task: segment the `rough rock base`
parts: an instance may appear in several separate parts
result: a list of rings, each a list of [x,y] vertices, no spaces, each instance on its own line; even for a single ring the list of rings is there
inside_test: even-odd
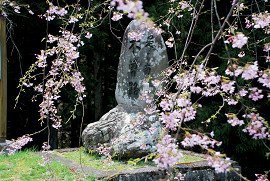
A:
[[[154,145],[156,144],[155,141],[159,136],[161,131],[161,126],[158,120],[158,115],[152,115],[142,118],[140,114],[136,112],[132,112],[118,105],[103,116],[102,116],[100,120],[94,123],[89,124],[84,130],[82,135],[82,139],[84,147],[88,150],[94,150],[99,147],[99,144],[107,143],[112,146],[115,152],[119,154],[119,156],[126,158],[135,158],[143,156],[155,151]],[[155,128],[154,131],[150,132],[150,127]]]

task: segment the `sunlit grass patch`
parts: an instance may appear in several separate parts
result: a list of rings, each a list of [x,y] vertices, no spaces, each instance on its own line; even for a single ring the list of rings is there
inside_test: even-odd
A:
[[[73,180],[77,177],[84,176],[79,173],[73,172],[66,166],[57,161],[53,160],[50,164],[50,168],[47,166],[42,166],[37,163],[42,163],[42,157],[37,155],[31,150],[27,150],[25,151],[20,151],[14,155],[8,156],[0,156],[0,180],[23,180],[27,181],[30,180]],[[120,161],[122,160],[113,159],[114,164],[110,166],[104,164],[104,159],[96,154],[91,154],[87,153],[83,148],[79,150],[66,152],[61,153],[54,151],[50,153],[56,154],[65,158],[76,162],[86,166],[102,170],[111,171],[118,171],[141,167],[150,166],[156,166],[151,160],[145,163],[144,160],[137,162],[133,159]],[[179,164],[186,163],[201,161],[206,160],[200,157],[184,154],[180,161],[179,159]],[[95,180],[91,177],[88,177],[87,180]],[[127,163],[133,163],[136,162],[136,165]],[[49,169],[51,172],[49,173]]]
[[[185,154],[183,154],[183,156],[178,162],[178,164],[190,163],[195,162],[201,161],[205,161],[206,159],[202,157],[196,156]]]
[[[26,180],[24,181],[33,180],[50,180],[50,178],[54,180],[74,180],[78,175],[73,172],[72,173],[68,167],[63,165],[59,162],[53,160],[50,164],[50,169],[48,166],[42,166],[37,163],[42,163],[42,159],[40,156],[36,155],[31,151],[27,150],[28,151],[20,151],[17,153],[13,155],[9,156],[3,156],[5,155],[0,156],[0,180]],[[51,171],[49,174],[49,168]]]

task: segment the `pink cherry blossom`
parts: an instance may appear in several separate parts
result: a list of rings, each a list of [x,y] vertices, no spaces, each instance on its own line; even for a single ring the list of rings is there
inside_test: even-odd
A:
[[[228,119],[227,122],[233,126],[239,125],[240,126],[244,124],[244,121],[243,120],[239,120],[235,114],[231,113],[227,114],[224,115],[226,115]]]
[[[93,35],[89,32],[88,31],[85,37],[88,39],[90,39],[92,36]]]
[[[74,22],[80,21],[76,18],[77,17],[71,16],[69,20],[69,23],[76,23]]]
[[[30,137],[26,135],[25,135],[21,137],[16,140],[13,140],[8,146],[6,150],[9,152],[8,155],[12,155],[13,154],[18,150],[22,148],[24,146],[29,142],[33,141],[34,140]]]
[[[64,16],[69,12],[64,8],[60,8],[62,7],[58,8],[58,11],[55,11],[55,15],[56,14],[60,16]]]
[[[180,109],[181,111],[180,113],[184,115],[184,117],[183,121],[185,122],[189,121],[194,120],[197,112],[196,111],[192,106],[187,107],[182,109]]]
[[[246,43],[247,45],[248,38],[241,32],[237,32],[235,36],[229,35],[228,34],[229,38],[223,43],[228,43],[232,42],[232,47],[235,48],[239,48],[241,49]]]
[[[235,8],[238,12],[239,11],[243,10],[246,6],[245,7],[244,3],[242,3],[238,2]]]
[[[188,8],[188,11],[191,11],[193,9],[188,2],[184,1],[180,1],[182,2],[179,2],[179,6],[180,5],[182,10],[184,10]]]
[[[111,18],[113,21],[117,21],[121,19],[122,19],[123,15],[123,14],[118,12],[114,12],[113,15],[113,17]]]
[[[145,150],[147,149],[147,145],[143,143],[142,145],[141,143],[140,149]]]
[[[175,38],[171,37],[167,40],[173,42],[175,40],[173,39]]]
[[[172,130],[176,130],[176,127],[177,129],[179,123],[179,119],[177,119],[176,115],[172,113],[163,113],[163,111],[160,115],[160,120],[164,123],[166,128],[168,128]]]
[[[191,105],[192,104],[188,98],[188,94],[183,94],[185,93],[182,94],[179,96],[178,97],[175,101],[176,101],[177,106],[182,107],[186,107]]]
[[[34,12],[31,10],[27,11],[30,13],[28,14],[34,15]]]
[[[246,96],[248,92],[249,91],[244,90],[246,89],[242,89],[239,91],[239,95],[242,97]]]
[[[255,174],[256,178],[257,177],[256,181],[269,181],[267,177],[267,174],[263,175],[264,174]],[[266,2],[267,2],[267,1],[266,0]]]
[[[245,129],[243,129],[243,132],[247,132],[255,139],[262,139],[269,138],[270,136],[269,132],[265,126],[264,124],[267,124],[265,120],[258,114],[252,113],[252,112],[250,113],[242,116],[245,118],[249,119],[250,121]]]
[[[249,98],[253,100],[254,101],[256,101],[263,98],[264,96],[265,95],[261,94],[262,92],[263,91],[259,89],[256,87],[252,87],[254,88],[249,88],[250,91]]]
[[[183,174],[179,172],[174,178],[174,180],[185,180],[185,178],[186,174]]]
[[[194,68],[192,71],[193,72],[186,72],[188,71],[181,73],[180,73],[176,75],[173,77],[174,79],[177,83],[177,89],[180,89],[185,90],[189,88],[194,83],[195,79],[196,72]]]
[[[205,135],[201,136],[203,135],[193,134],[188,134],[181,143],[184,147],[192,147],[196,145],[198,145],[205,149],[208,149],[210,145],[210,147],[214,148],[215,145],[218,146],[222,145],[220,144],[222,143],[215,140],[209,138],[209,137]]]
[[[265,70],[261,76],[259,77],[258,82],[262,84],[264,84],[262,85],[268,88],[270,88],[270,69],[266,69],[268,70]]]
[[[190,89],[191,92],[196,93],[200,93],[202,89],[200,88],[202,87],[196,86],[198,87],[191,86]]]
[[[216,75],[216,73],[215,72],[211,72],[209,75],[209,76],[206,77],[204,81],[205,83],[210,84],[214,84],[214,85],[219,83],[221,79],[221,76],[220,75]]]
[[[263,51],[268,52],[270,49],[270,43],[266,43],[268,44],[265,44]]]
[[[213,130],[210,134],[210,135],[213,139],[214,135],[214,131]]]
[[[154,105],[153,107],[153,105],[151,106],[148,105],[146,108],[144,108],[145,113],[150,115],[156,113],[160,111],[156,109],[158,108]]]
[[[128,36],[131,40],[140,41],[142,37],[144,34],[144,32],[140,31],[132,31],[128,33]]]
[[[50,34],[49,33],[47,42],[52,43],[58,40],[58,38]]]
[[[144,124],[144,121],[145,115],[140,112],[139,114],[138,112],[138,118],[134,121],[132,122],[132,126],[135,127],[136,127],[140,126]]]
[[[36,57],[38,60],[36,63],[38,67],[43,68],[46,66],[46,61],[47,57],[45,52],[46,51],[42,50],[40,55],[37,55]]]
[[[150,130],[151,134],[155,134],[157,131],[158,130],[157,127],[155,127],[152,123],[151,126],[149,129],[149,132]]]
[[[153,80],[152,83],[155,88],[157,88],[161,85],[161,81],[159,80]]]
[[[250,21],[246,16],[245,20],[246,26],[247,29],[251,27],[253,24],[254,26],[254,23],[250,23]]]
[[[260,12],[262,13],[252,15],[252,19],[254,22],[254,28],[263,28],[269,26],[270,22],[270,13],[269,15],[268,11],[264,11],[266,12]]]
[[[112,0],[110,4],[112,5],[110,6],[118,6],[115,8],[119,11],[122,11],[127,14],[128,17],[134,19],[138,20],[138,24],[140,24],[141,28],[143,29],[146,27],[154,27],[154,25],[152,21],[148,18],[148,13],[144,12],[142,2],[141,0],[133,1],[116,0]],[[143,23],[139,23],[140,22],[145,22]]]
[[[160,105],[161,108],[165,111],[170,111],[174,105],[172,101],[167,99],[162,99],[162,100],[159,105]]]
[[[218,173],[225,173],[229,171],[230,170],[229,168],[231,164],[229,161],[230,161],[229,158],[224,159],[219,157],[219,152],[216,152],[215,156],[211,156],[207,155],[207,157],[208,165],[214,168],[217,174]]]
[[[43,166],[47,165],[51,163],[51,159],[49,155],[49,151],[51,147],[48,143],[43,143],[42,150],[43,148],[42,153],[42,162],[43,160],[42,164],[40,161],[39,164],[39,165]]]
[[[242,33],[237,33],[236,36],[233,37],[232,42],[232,47],[235,48],[236,48],[236,47],[241,49],[246,43],[247,45],[248,38]]]
[[[164,43],[170,48],[172,48],[174,43],[174,39],[175,38],[171,37]]]
[[[222,82],[221,85],[222,83],[221,89],[225,92],[231,94],[234,92],[235,88],[234,83],[235,85],[235,81],[231,81],[227,82]]]
[[[245,56],[245,52],[243,51],[239,53],[238,56],[239,57],[241,58]]]
[[[171,167],[178,163],[176,162],[183,157],[183,154],[176,148],[178,147],[176,143],[175,145],[175,139],[170,136],[172,135],[166,135],[162,137],[162,140],[154,147],[157,149],[158,157],[153,160],[157,165],[158,163],[158,167],[165,168]]]
[[[229,104],[227,105],[235,105],[239,102],[236,100],[232,97],[225,97],[224,100],[225,101]]]
[[[206,96],[207,97],[217,95],[220,91],[219,86],[212,87],[210,86],[206,88],[202,91],[202,95]]]
[[[242,77],[244,80],[248,80],[253,79],[258,77],[258,63],[256,60],[253,65],[251,64],[246,64],[246,65],[243,70]]]
[[[173,46],[173,42],[171,42],[167,40],[165,43],[169,48],[172,48]]]
[[[201,65],[192,65],[190,68],[186,60],[179,59],[178,64],[171,68],[164,71],[164,76],[168,76],[172,80],[163,80],[151,81],[143,84],[142,98],[148,104],[144,110],[146,114],[155,114],[159,113],[159,121],[163,124],[162,128],[157,128],[152,124],[149,131],[153,134],[163,128],[165,133],[156,146],[158,155],[154,160],[160,167],[167,168],[176,164],[178,160],[182,157],[182,153],[178,149],[177,141],[166,133],[176,131],[181,126],[185,126],[184,122],[190,121],[195,119],[200,99],[190,102],[197,97],[202,96],[213,96],[219,94],[230,105],[245,102],[245,97],[249,92],[249,98],[255,101],[263,98],[262,90],[251,86],[256,83],[253,79],[258,78],[258,82],[270,89],[269,77],[270,73],[269,69],[263,70],[265,62],[259,71],[258,62],[253,59],[249,59],[247,65],[242,65],[249,57],[242,58],[245,54],[244,50],[238,54],[239,58],[230,58],[229,65],[225,72],[230,78],[218,75],[218,70],[206,67],[207,61],[203,60]],[[57,101],[60,96],[61,88],[65,85],[70,84],[77,93],[77,101],[82,100],[85,95],[85,87],[83,83],[84,79],[81,74],[77,69],[76,60],[80,57],[79,48],[84,45],[79,34],[84,34],[86,38],[90,39],[93,35],[89,32],[85,32],[84,26],[82,32],[78,32],[78,37],[74,32],[77,28],[72,31],[68,31],[69,25],[57,35],[53,35],[49,34],[46,40],[50,45],[50,49],[42,50],[40,54],[35,56],[37,59],[33,69],[40,68],[41,71],[47,66],[44,82],[33,87],[38,93],[43,95],[42,101],[39,105],[41,119],[48,119],[53,123],[53,127],[57,129],[61,127],[62,119],[58,114],[57,105]],[[143,30],[147,27],[159,34],[164,31],[157,27],[150,21],[146,12],[144,12],[141,0],[132,1],[116,0],[111,0],[111,5],[110,10],[117,11],[113,13],[112,21],[117,21],[126,15],[130,18],[136,19],[136,25]],[[255,139],[265,139],[270,137],[267,121],[255,113],[250,113],[245,116],[245,122],[249,122],[242,131],[249,133]],[[43,16],[49,21],[58,18],[69,24],[77,22],[82,16],[69,10],[73,7],[67,5],[69,12],[64,8],[49,3],[49,8]],[[181,143],[185,147],[198,145],[205,149],[212,147],[218,146],[222,143],[213,139],[214,132],[203,134],[187,134]],[[232,43],[232,48],[243,48],[248,42],[249,33],[235,32],[239,29],[236,24],[228,28],[224,33],[228,38],[226,43]],[[270,33],[269,22],[269,15],[268,11],[257,14],[253,14],[251,21],[246,18],[247,27],[255,26],[254,32],[258,28],[264,28],[265,33]],[[216,172],[228,172],[230,164],[229,159],[224,159],[217,151],[215,155],[208,155],[207,159],[210,165],[215,168]],[[178,9],[175,9],[175,0],[171,0],[172,7],[169,10],[171,17],[184,17],[180,14],[182,10],[191,10],[196,7],[191,4],[192,2],[183,1],[177,2]],[[227,122],[233,126],[242,126],[244,121],[238,119],[237,115],[233,113],[227,113]],[[144,31],[136,30],[127,34],[130,40],[141,41]],[[97,150],[100,154],[104,154],[110,161],[111,158],[111,148],[106,145],[102,145]],[[141,126],[144,124],[145,114],[139,114],[138,119],[133,121],[131,127]],[[120,142],[124,144],[131,142],[127,134],[123,134],[112,142]],[[10,2],[4,0],[15,12],[20,13],[20,7],[14,2]],[[172,36],[165,43],[167,47],[173,47],[177,43]],[[19,84],[29,87],[33,85],[32,81],[24,79]],[[169,20],[165,20],[164,24],[173,31],[179,27],[174,28]],[[245,6],[241,1],[236,6],[236,11],[243,10]],[[268,53],[267,60],[269,57],[270,43],[266,43],[263,50]],[[157,90],[155,94],[149,88],[149,84],[154,85]],[[267,37],[264,41],[258,41],[258,47],[262,47],[264,42],[268,41]],[[236,82],[241,78],[235,78],[242,74],[242,79],[247,80],[242,83]],[[51,147],[47,144],[43,146],[44,151],[48,151]],[[140,148],[145,149],[150,146],[143,142]],[[177,88],[173,93],[169,93],[174,86]],[[79,11],[80,7],[75,6],[74,10]],[[253,46],[249,46],[247,51],[252,50]],[[6,15],[5,11],[1,10],[2,15]],[[20,144],[27,142],[27,137]],[[243,108],[247,108],[247,113],[250,109],[244,105]],[[262,60],[260,56],[257,56],[258,60]],[[181,173],[178,178],[183,179]],[[105,17],[100,14],[100,19]],[[180,30],[175,32],[180,35]],[[201,94],[196,96],[192,93]],[[191,15],[196,18],[195,13]]]
[[[225,74],[232,76],[238,77],[241,73],[242,75],[243,70],[243,67],[241,66],[239,66],[235,64],[233,64],[233,67],[229,66],[227,68],[225,72]]]
[[[270,57],[269,54],[266,58],[266,62],[270,62]]]
[[[109,146],[105,144],[100,144],[100,146],[96,149],[97,153],[99,153],[101,156],[102,154],[105,155],[106,157],[110,157],[110,155],[111,147],[107,147]]]
[[[59,118],[55,121],[54,122],[52,126],[53,128],[58,129],[62,127],[60,120],[59,122],[60,118]]]

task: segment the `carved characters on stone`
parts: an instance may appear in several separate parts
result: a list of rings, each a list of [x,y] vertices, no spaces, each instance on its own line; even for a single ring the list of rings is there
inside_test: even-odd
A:
[[[150,30],[142,30],[132,21],[126,29],[123,40],[118,68],[115,95],[118,105],[107,113],[97,122],[89,124],[83,132],[82,137],[84,147],[88,150],[97,148],[99,143],[111,143],[117,138],[125,136],[129,138],[128,142],[122,143],[120,138],[118,142],[113,144],[116,151],[123,157],[138,157],[149,153],[155,151],[156,138],[160,135],[161,127],[157,114],[148,115],[143,118],[143,124],[138,127],[134,128],[133,125],[136,120],[140,120],[140,115],[146,107],[146,102],[140,98],[145,85],[142,83],[148,78],[159,79],[162,71],[168,67],[168,61],[166,47],[162,38],[161,35],[156,35]],[[135,31],[143,34],[140,40],[130,37],[128,34]],[[158,130],[154,134],[149,131],[151,126],[155,125]],[[154,90],[153,84],[149,84],[150,89]],[[142,143],[145,149],[141,149]]]
[[[145,102],[140,99],[141,94],[143,89],[143,81],[150,76],[154,77],[161,73],[161,71],[168,67],[168,62],[167,58],[166,47],[161,36],[162,35],[156,35],[153,31],[149,30],[143,30],[138,27],[132,22],[127,28],[124,35],[120,58],[118,69],[117,84],[115,93],[118,104],[125,106],[133,107],[135,111],[146,106]],[[143,34],[140,40],[136,40],[128,35],[135,31]]]

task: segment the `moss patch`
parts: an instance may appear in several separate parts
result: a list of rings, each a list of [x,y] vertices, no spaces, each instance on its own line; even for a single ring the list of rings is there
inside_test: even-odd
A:
[[[134,160],[133,159],[129,160],[125,160],[121,161],[116,159],[113,159],[113,165],[109,166],[106,164],[106,160],[98,155],[97,154],[93,154],[87,153],[83,148],[75,151],[61,152],[62,153],[55,151],[51,153],[61,156],[65,158],[76,162],[85,166],[91,167],[97,169],[108,171],[117,171],[124,170],[141,167],[150,166],[156,166],[156,164],[151,161],[152,160],[146,162],[144,161],[137,162]],[[187,154],[183,154],[184,156],[179,160],[178,164],[189,163],[193,162],[204,161],[205,159],[201,157],[189,155]],[[131,164],[129,163],[134,163],[136,162],[136,164]]]

